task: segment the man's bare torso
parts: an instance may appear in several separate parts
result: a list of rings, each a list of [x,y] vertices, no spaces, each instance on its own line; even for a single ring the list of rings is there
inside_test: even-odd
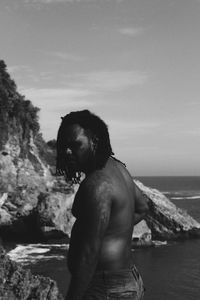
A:
[[[104,168],[96,171],[87,177],[82,183],[76,195],[72,210],[73,215],[77,218],[72,230],[68,260],[69,269],[73,275],[73,269],[76,269],[76,262],[82,259],[88,259],[96,245],[100,242],[100,249],[96,262],[96,269],[113,270],[117,270],[130,267],[131,263],[131,241],[134,222],[135,200],[135,187],[132,179],[126,168],[119,162],[110,157]],[[83,245],[85,250],[88,246],[88,251],[84,252],[85,257],[81,257]],[[94,200],[88,199],[87,195],[88,190],[92,190],[89,194]],[[105,229],[102,234],[99,228],[105,225]],[[88,221],[94,216],[94,220]],[[99,221],[95,222],[95,217]],[[94,226],[94,232],[92,227],[90,226]],[[91,231],[91,233],[86,233]]]

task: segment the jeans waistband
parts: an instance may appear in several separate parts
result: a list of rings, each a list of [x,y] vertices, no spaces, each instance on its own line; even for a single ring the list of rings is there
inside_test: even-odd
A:
[[[140,277],[140,275],[135,265],[134,265],[129,268],[116,270],[97,270],[94,275],[96,277],[112,277],[114,276],[119,277],[117,276],[123,277],[127,277],[131,275],[134,275],[135,279],[139,279]]]

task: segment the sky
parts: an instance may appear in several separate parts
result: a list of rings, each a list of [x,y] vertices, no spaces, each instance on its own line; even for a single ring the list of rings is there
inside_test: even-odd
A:
[[[101,117],[108,125],[113,149],[117,158],[124,161],[133,176],[179,176],[200,175],[200,82],[200,0],[36,0],[0,0],[0,58],[5,61],[8,70],[18,87],[18,91],[40,108],[39,119],[43,136],[46,141],[56,138],[61,117],[72,111],[88,109]]]

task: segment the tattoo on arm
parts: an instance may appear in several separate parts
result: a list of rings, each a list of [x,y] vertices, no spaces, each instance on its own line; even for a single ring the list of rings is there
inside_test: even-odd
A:
[[[102,242],[105,233],[109,223],[111,204],[111,190],[109,182],[101,178],[95,178],[83,185],[80,191],[81,197],[80,201],[82,202],[81,208],[80,217],[77,221],[80,227],[79,235],[75,232],[73,237],[70,238],[75,242],[76,254],[73,258],[74,264],[73,272],[67,298],[65,299],[81,299],[88,286],[95,271]]]

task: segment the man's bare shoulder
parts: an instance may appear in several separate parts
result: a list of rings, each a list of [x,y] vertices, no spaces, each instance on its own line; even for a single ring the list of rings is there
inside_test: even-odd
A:
[[[99,200],[106,197],[106,198],[110,198],[112,194],[113,187],[112,178],[102,170],[97,170],[91,174],[87,177],[84,180],[81,184],[80,188],[80,192],[82,196],[87,196],[87,201],[92,201]]]

